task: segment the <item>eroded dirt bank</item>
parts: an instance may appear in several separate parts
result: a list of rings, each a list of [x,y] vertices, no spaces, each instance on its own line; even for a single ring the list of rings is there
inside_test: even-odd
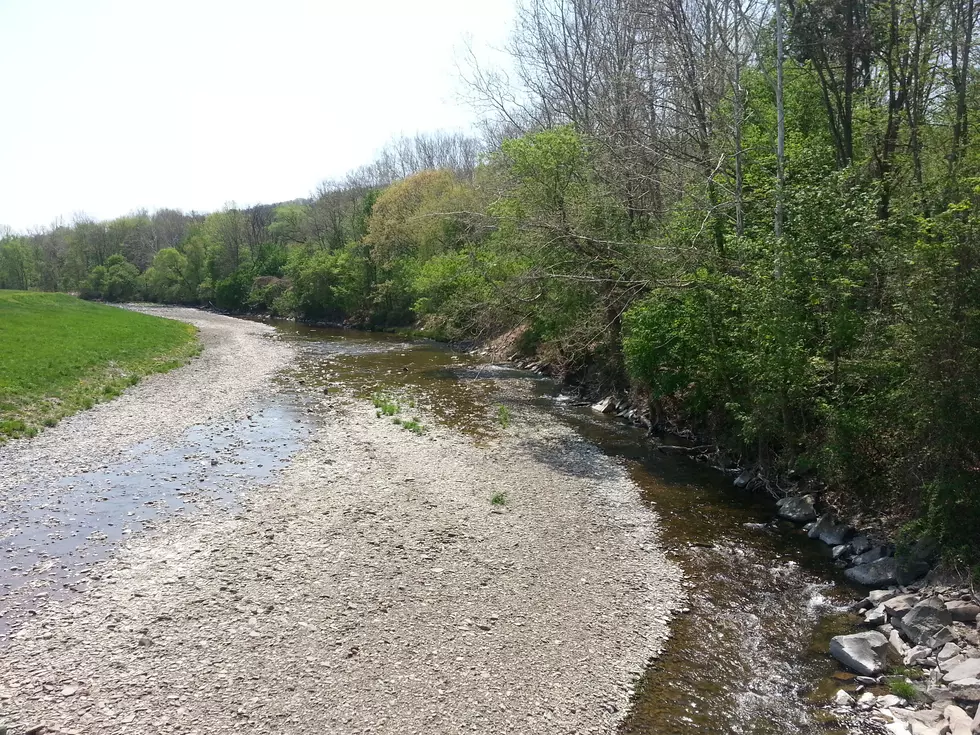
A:
[[[51,731],[115,733],[172,732],[487,733],[612,733],[627,707],[633,682],[666,635],[669,612],[679,596],[679,571],[658,548],[656,523],[621,466],[545,415],[530,409],[515,416],[514,428],[480,447],[457,433],[435,427],[420,437],[376,416],[370,404],[349,395],[322,397],[313,410],[319,428],[273,485],[250,493],[240,514],[205,511],[173,520],[156,533],[141,535],[100,568],[88,591],[69,602],[54,602],[19,630],[0,655],[0,708],[13,735],[43,724]],[[211,387],[247,372],[233,357],[242,350],[271,350],[262,369],[289,361],[289,350],[254,329],[251,346],[229,346],[228,359],[203,358],[169,377]],[[78,420],[95,430],[113,403]],[[212,414],[187,407],[188,424]],[[59,429],[65,443],[76,441],[69,422]],[[147,406],[155,406],[150,382],[141,387]],[[220,319],[216,318],[214,351],[222,350]],[[503,508],[489,502],[499,491],[507,497]],[[120,400],[134,402],[136,391]]]

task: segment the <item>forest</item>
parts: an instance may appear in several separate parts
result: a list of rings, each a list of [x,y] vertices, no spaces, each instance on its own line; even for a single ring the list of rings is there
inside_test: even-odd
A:
[[[759,466],[770,478],[815,477],[828,485],[844,510],[878,514],[912,533],[930,532],[942,541],[949,558],[978,563],[980,516],[980,150],[976,143],[979,90],[974,38],[977,0],[523,0],[510,45],[508,71],[481,65],[474,55],[463,65],[467,95],[484,120],[478,134],[430,133],[395,140],[375,161],[301,200],[200,214],[160,209],[101,222],[81,216],[36,232],[5,233],[0,243],[0,288],[72,291],[107,301],[148,300],[378,328],[414,326],[439,339],[475,342],[509,334],[560,377],[604,390],[627,390],[651,411],[655,424],[714,442],[745,465]]]

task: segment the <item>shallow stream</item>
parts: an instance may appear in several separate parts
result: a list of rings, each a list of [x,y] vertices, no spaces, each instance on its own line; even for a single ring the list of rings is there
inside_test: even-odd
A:
[[[841,732],[812,701],[838,669],[826,652],[827,637],[856,591],[847,587],[826,546],[810,539],[794,524],[773,522],[776,506],[771,498],[736,489],[729,478],[689,459],[659,453],[641,430],[595,412],[562,393],[560,386],[533,373],[499,365],[431,343],[406,341],[395,336],[278,325],[282,338],[301,343],[301,378],[320,390],[345,385],[364,395],[385,394],[420,409],[418,413],[469,434],[479,443],[499,432],[500,405],[507,406],[517,429],[530,383],[533,410],[547,411],[569,425],[608,454],[625,463],[648,504],[659,514],[663,545],[687,573],[689,612],[676,619],[665,653],[648,667],[621,730],[622,735],[672,735],[676,733],[758,733],[763,735]],[[509,381],[516,381],[524,390],[509,390]]]
[[[47,596],[67,596],[83,588],[93,565],[132,533],[205,506],[235,510],[240,493],[269,482],[308,438],[316,422],[309,409],[343,387],[364,396],[388,394],[405,406],[404,419],[416,417],[457,429],[488,446],[508,419],[519,434],[522,413],[545,410],[625,465],[660,519],[663,545],[687,573],[688,612],[676,618],[664,654],[648,667],[621,729],[622,735],[672,735],[676,733],[834,733],[810,698],[837,669],[826,653],[827,627],[855,592],[845,587],[827,548],[790,524],[773,524],[774,506],[769,498],[735,489],[729,479],[686,458],[660,454],[640,430],[578,404],[552,381],[434,344],[397,337],[277,323],[275,338],[295,344],[300,356],[276,390],[247,414],[192,428],[175,446],[138,445],[121,459],[85,475],[68,478],[25,501],[8,500],[2,509],[0,596],[0,638]]]

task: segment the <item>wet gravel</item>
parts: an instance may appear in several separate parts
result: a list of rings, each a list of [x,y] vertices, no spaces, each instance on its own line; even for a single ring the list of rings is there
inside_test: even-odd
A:
[[[480,446],[452,430],[433,427],[420,437],[376,416],[372,406],[349,395],[320,396],[311,406],[317,429],[270,486],[251,491],[237,514],[204,511],[172,518],[150,533],[134,534],[125,548],[97,566],[87,590],[70,600],[54,600],[18,630],[0,653],[0,719],[17,735],[43,724],[52,732],[149,733],[311,732],[350,733],[612,733],[628,707],[632,686],[667,635],[669,618],[680,597],[680,570],[660,551],[657,524],[621,465],[539,410],[517,409],[510,429]],[[263,338],[262,327],[191,312],[173,315],[203,320],[214,327],[210,349],[193,365],[148,383],[38,438],[69,457],[77,439],[82,459],[59,459],[74,473],[94,446],[111,453],[153,434],[133,426],[135,436],[101,424],[162,410],[155,387],[174,398],[175,382],[212,408],[187,403],[170,409],[184,418],[159,418],[159,432],[176,431],[221,410],[239,410],[255,397],[271,372],[291,359],[287,346]],[[250,389],[240,355],[254,355],[261,377]],[[490,504],[497,492],[507,497],[503,507]]]

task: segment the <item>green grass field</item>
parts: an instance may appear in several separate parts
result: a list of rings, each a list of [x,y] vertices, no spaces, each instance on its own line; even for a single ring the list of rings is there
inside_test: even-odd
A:
[[[195,328],[187,324],[84,301],[68,295],[0,290],[0,444],[11,438],[36,435],[42,426],[53,426],[63,417],[114,397],[146,375],[169,370],[182,364],[199,351]]]

